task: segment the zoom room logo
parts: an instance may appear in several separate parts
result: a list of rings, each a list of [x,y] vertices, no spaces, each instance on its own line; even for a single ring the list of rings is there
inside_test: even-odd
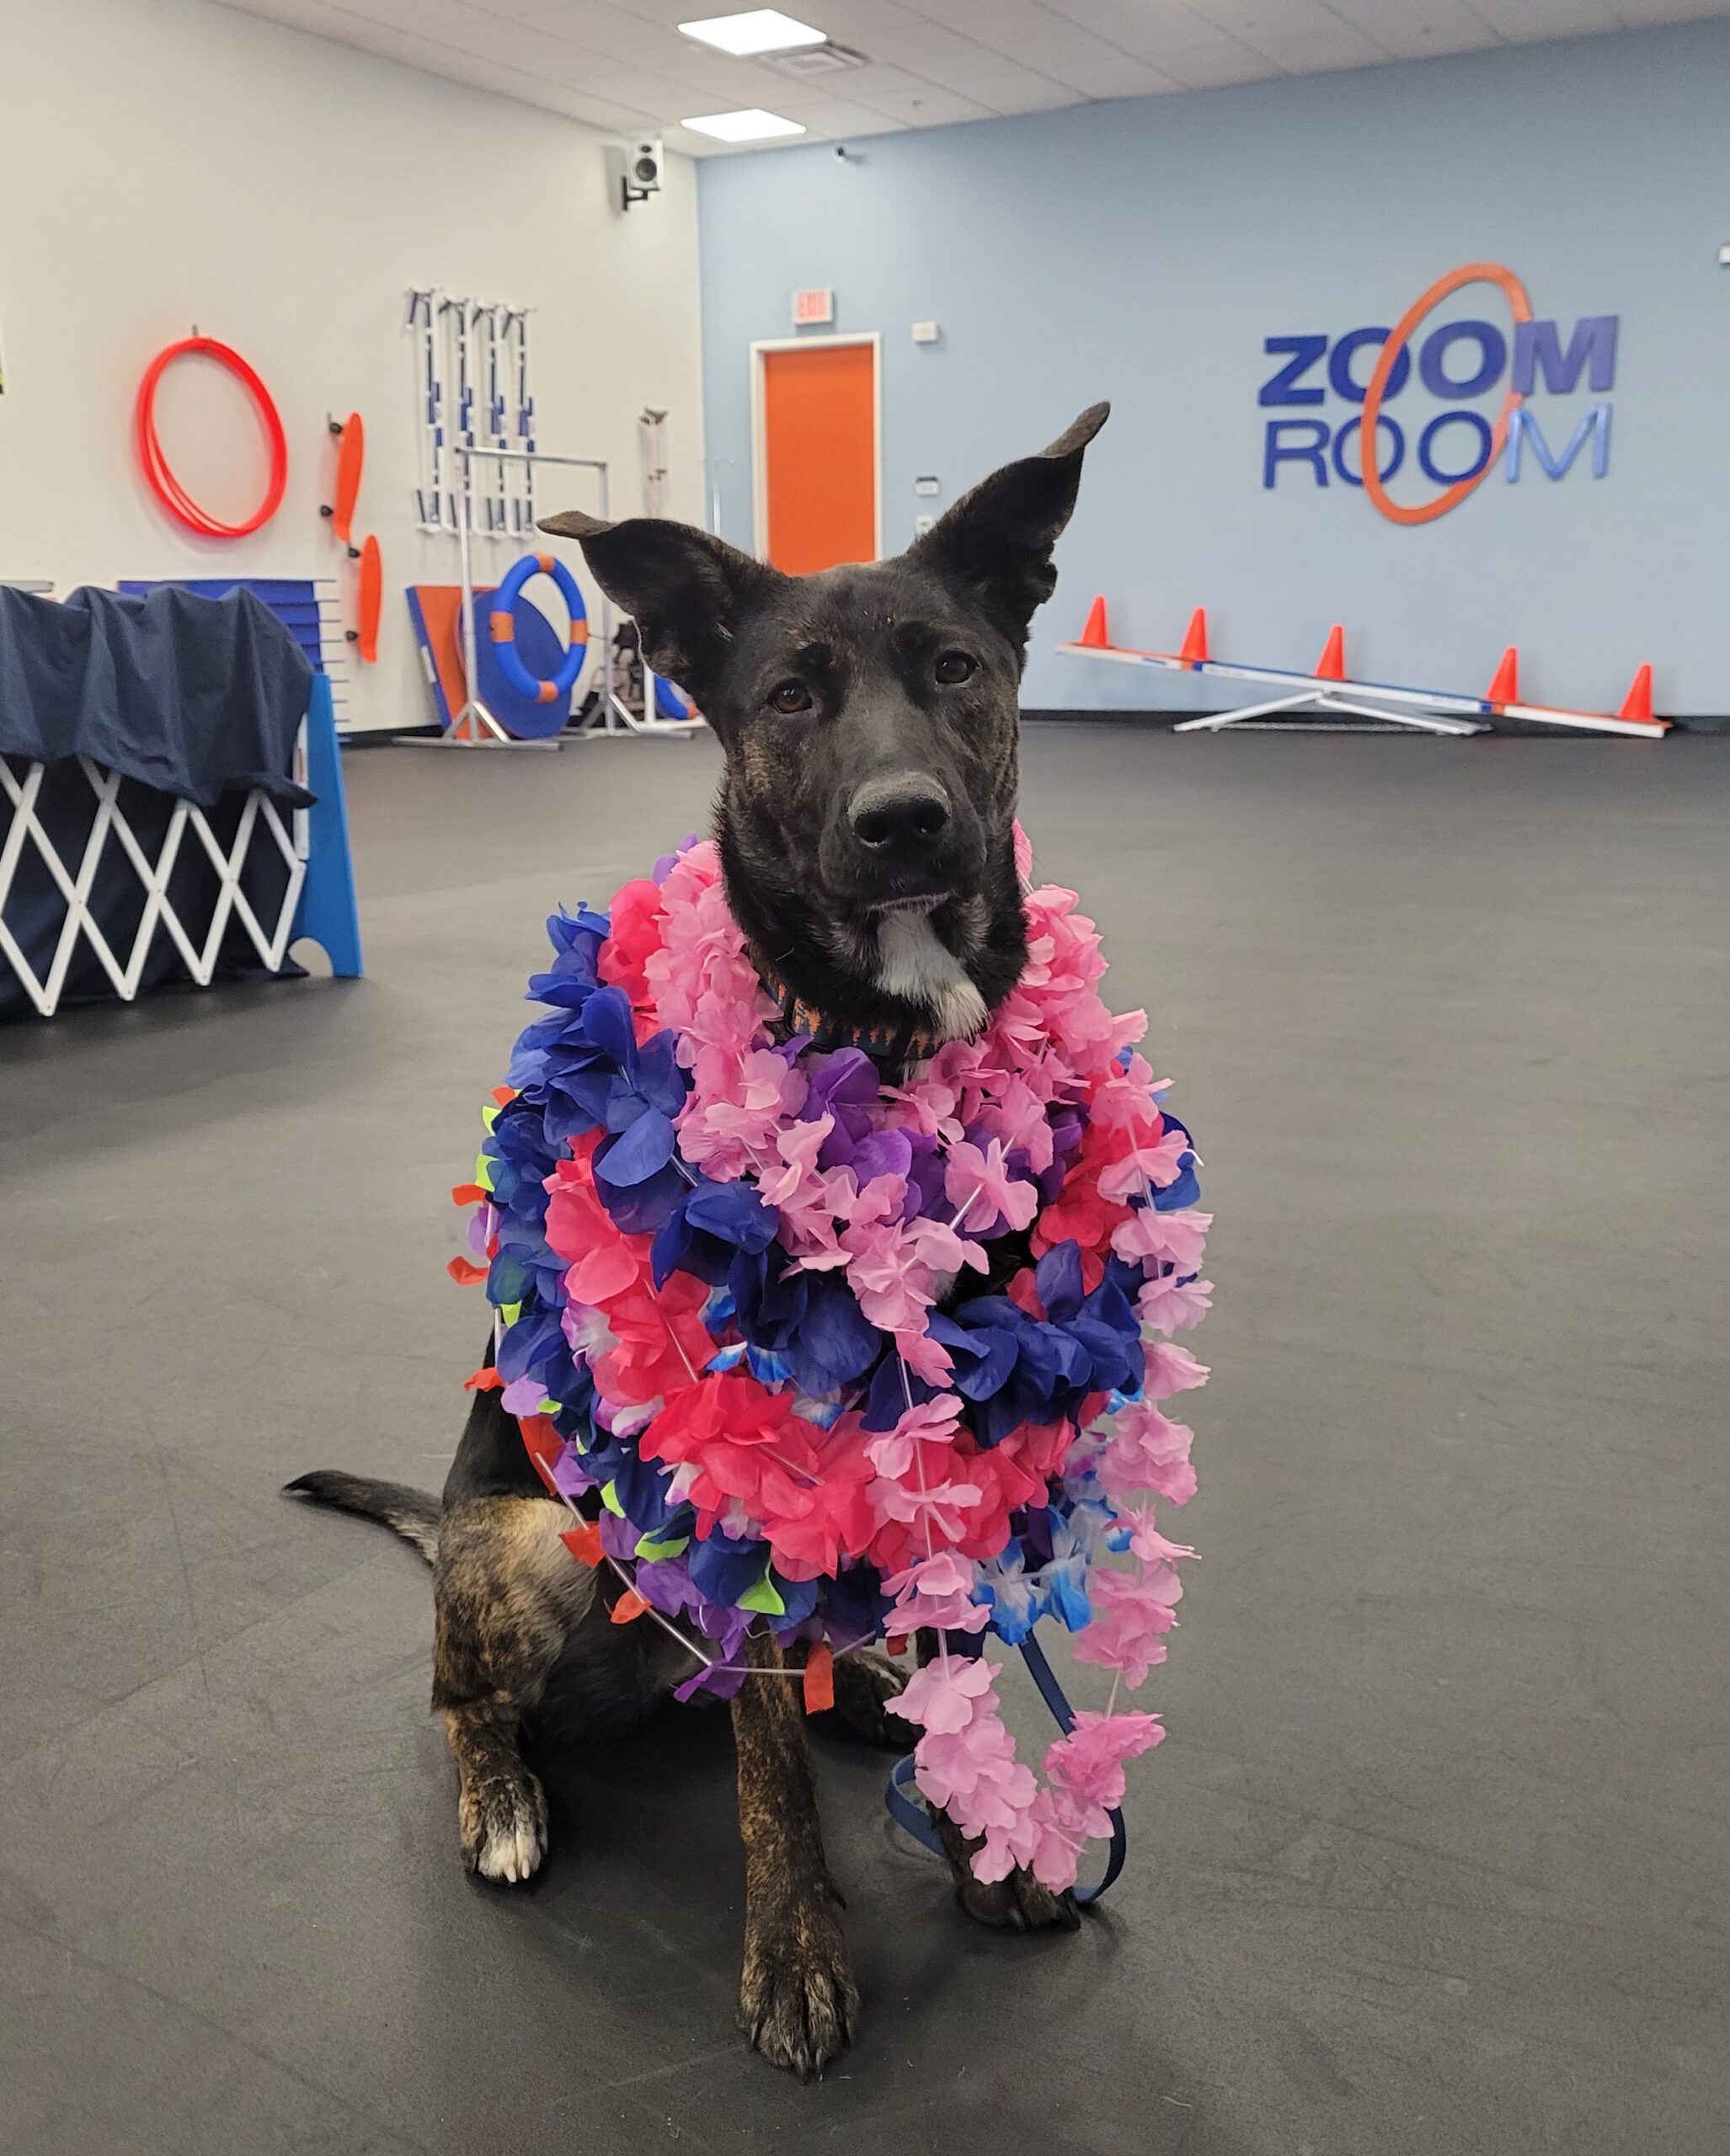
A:
[[[1506,480],[1517,483],[1534,466],[1555,482],[1585,456],[1594,479],[1607,472],[1619,318],[1605,314],[1578,318],[1565,344],[1558,322],[1536,319],[1521,280],[1499,263],[1464,264],[1435,281],[1392,327],[1359,328],[1334,339],[1321,334],[1269,337],[1263,350],[1280,365],[1261,387],[1257,403],[1264,408],[1311,408],[1311,415],[1270,417],[1265,423],[1263,486],[1338,484],[1362,491],[1382,517],[1402,526],[1428,523],[1459,505],[1501,460]],[[1594,397],[1564,442],[1553,446],[1527,399],[1538,391],[1567,396],[1583,383]],[[1508,324],[1472,317],[1425,326],[1441,303],[1466,286],[1496,287],[1507,305]],[[1500,389],[1500,402],[1492,418],[1478,406]],[[1361,445],[1374,439],[1377,452],[1365,470]],[[1400,500],[1389,487],[1403,472]]]

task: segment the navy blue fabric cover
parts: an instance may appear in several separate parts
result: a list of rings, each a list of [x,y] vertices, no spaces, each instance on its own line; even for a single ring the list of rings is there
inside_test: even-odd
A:
[[[290,778],[293,744],[310,695],[312,669],[290,632],[256,597],[243,590],[215,600],[168,585],[141,598],[86,586],[61,602],[0,587],[0,752],[49,764],[82,754],[155,790],[212,807],[226,790],[262,789],[282,804],[307,805],[312,798]]]
[[[310,579],[295,579],[227,577],[136,579],[118,579],[115,588],[123,594],[142,596],[171,584],[207,597],[221,597],[237,589],[249,590],[290,632],[315,670],[323,672],[323,627],[316,582]]]

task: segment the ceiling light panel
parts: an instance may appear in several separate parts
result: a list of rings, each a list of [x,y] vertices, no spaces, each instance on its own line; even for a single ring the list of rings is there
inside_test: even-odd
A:
[[[800,123],[766,110],[756,108],[685,119],[680,124],[692,131],[726,142],[741,142],[797,136],[808,131]]]
[[[685,36],[734,56],[752,56],[825,44],[827,34],[775,9],[759,9],[681,23],[677,27]]]

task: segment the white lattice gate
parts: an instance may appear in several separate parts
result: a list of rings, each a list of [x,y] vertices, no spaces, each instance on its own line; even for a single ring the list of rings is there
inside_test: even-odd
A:
[[[304,808],[282,811],[267,794],[255,789],[244,797],[233,838],[224,844],[198,804],[176,798],[153,859],[126,818],[121,802],[122,777],[85,756],[75,759],[95,797],[95,816],[75,862],[64,859],[37,810],[47,766],[0,755],[0,782],[9,812],[0,846],[0,956],[16,974],[40,1016],[54,1015],[81,942],[94,953],[118,997],[131,1002],[137,995],[158,929],[166,931],[195,984],[210,986],[231,922],[243,926],[264,969],[280,971],[287,953],[308,867],[309,817]],[[20,873],[34,853],[63,901],[64,910],[45,971],[39,975],[6,916]],[[141,888],[144,903],[127,951],[119,953],[92,908],[97,878],[110,846],[125,856]],[[200,848],[218,882],[208,921],[183,921],[175,908],[169,886],[187,844]],[[275,846],[287,872],[275,918],[263,922],[241,883],[254,846]],[[307,776],[307,726],[303,721],[296,738],[292,775],[302,785]]]

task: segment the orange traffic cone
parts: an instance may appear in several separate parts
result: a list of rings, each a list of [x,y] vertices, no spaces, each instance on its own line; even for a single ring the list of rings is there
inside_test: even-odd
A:
[[[1110,638],[1108,628],[1106,603],[1102,595],[1094,598],[1089,611],[1084,627],[1077,641],[1080,646],[1094,648],[1111,648]]]
[[[1205,608],[1199,607],[1193,612],[1178,655],[1183,661],[1193,664],[1205,662],[1209,658]]]
[[[1493,704],[1516,704],[1519,700],[1518,677],[1518,649],[1511,645],[1505,651],[1486,693],[1487,701]]]
[[[1621,718],[1648,724],[1656,724],[1653,704],[1653,668],[1647,663],[1639,668],[1618,714]]]
[[[1321,659],[1315,670],[1315,678],[1331,680],[1343,680],[1346,677],[1344,667],[1343,625],[1336,624],[1332,627]]]

